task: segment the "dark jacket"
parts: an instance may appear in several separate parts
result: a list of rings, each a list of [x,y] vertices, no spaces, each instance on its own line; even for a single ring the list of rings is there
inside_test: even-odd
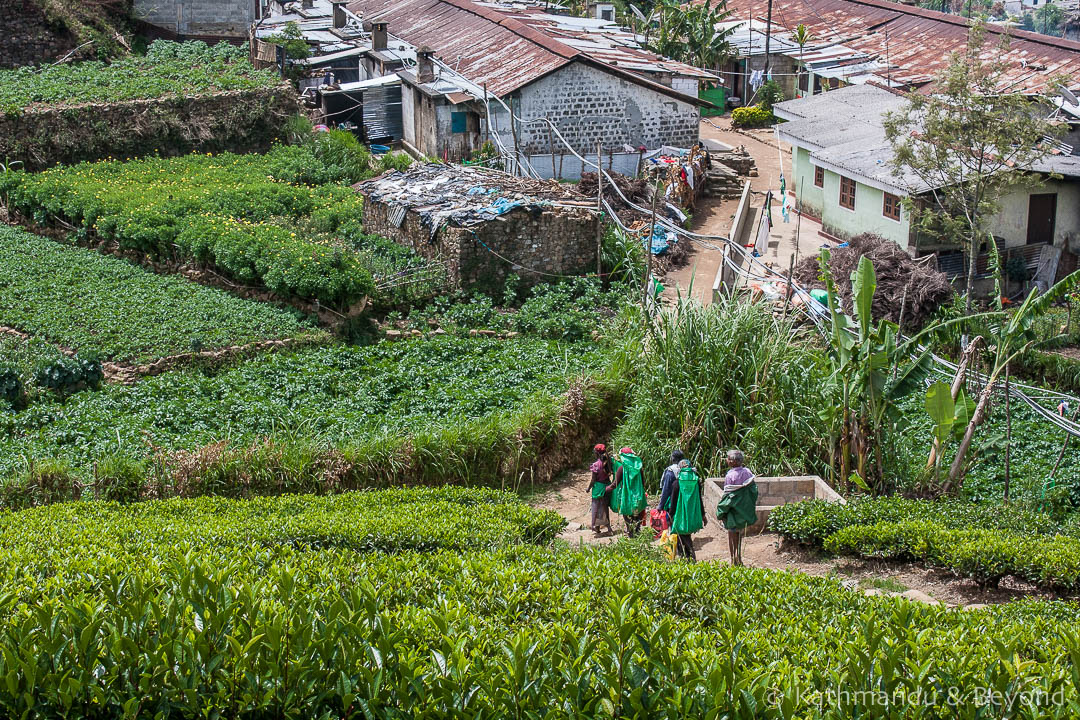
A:
[[[672,518],[678,505],[679,486],[676,475],[668,468],[665,472],[663,482],[667,481],[669,473],[671,474],[671,481],[661,498],[659,507],[666,510]],[[703,480],[699,480],[699,485],[702,485],[699,495],[701,506],[702,518],[708,518],[705,514],[703,498],[704,494]],[[665,497],[670,497],[670,505],[665,506]]]
[[[677,463],[667,467],[662,477],[661,486],[661,495],[658,508],[673,513],[676,506],[672,492],[677,493]]]

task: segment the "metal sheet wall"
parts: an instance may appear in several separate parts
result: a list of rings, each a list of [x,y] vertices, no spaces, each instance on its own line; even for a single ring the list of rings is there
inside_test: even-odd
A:
[[[363,122],[368,142],[378,142],[384,140],[396,141],[403,139],[402,104],[401,95],[402,89],[400,84],[389,86],[370,88],[363,91]]]

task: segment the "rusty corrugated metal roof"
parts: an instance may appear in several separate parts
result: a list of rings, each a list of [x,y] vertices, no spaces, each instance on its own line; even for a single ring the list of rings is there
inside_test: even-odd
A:
[[[691,96],[656,83],[648,77],[649,73],[666,71],[702,78],[701,71],[641,50],[631,54],[628,48],[620,48],[620,58],[629,62],[614,62],[610,50],[581,49],[569,43],[581,44],[581,38],[573,38],[568,33],[559,36],[538,30],[539,23],[527,23],[515,17],[513,11],[468,0],[353,0],[347,8],[366,22],[387,22],[389,34],[416,47],[430,46],[440,60],[469,81],[501,97],[537,80],[571,62],[580,61],[684,101],[703,104],[695,95]],[[658,68],[659,63],[670,64],[671,68]]]
[[[926,87],[948,66],[950,53],[965,48],[969,24],[966,18],[882,0],[773,0],[773,21],[789,29],[804,23],[813,36],[813,44],[836,42],[871,55],[891,69],[878,71],[878,75],[918,87]],[[987,25],[987,57],[1004,60],[1008,68],[999,90],[1035,94],[1052,92],[1051,82],[1058,74],[1071,78],[1074,86],[1080,87],[1080,43],[1023,31],[1009,30],[1010,44],[1006,51],[999,50],[996,41],[1006,33],[1003,28]],[[768,0],[727,0],[734,17],[763,18],[767,12]]]
[[[418,47],[428,46],[434,49],[441,60],[475,84],[487,87],[494,95],[503,96],[571,62],[579,52],[552,39],[542,37],[534,30],[468,0],[356,0],[348,5],[349,10],[369,21],[388,22],[388,33]]]

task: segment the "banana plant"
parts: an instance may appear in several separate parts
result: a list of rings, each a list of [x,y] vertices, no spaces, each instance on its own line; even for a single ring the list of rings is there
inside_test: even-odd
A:
[[[839,461],[839,478],[866,490],[881,491],[884,478],[882,443],[884,422],[894,413],[896,400],[909,392],[930,371],[930,350],[914,353],[918,340],[926,331],[911,339],[903,340],[897,324],[882,319],[875,323],[872,316],[872,303],[877,283],[873,263],[863,256],[852,276],[854,320],[844,313],[839,304],[835,284],[828,265],[830,253],[823,249],[819,261],[826,286],[831,323],[831,346],[829,355],[832,369],[830,380],[838,404],[823,411],[821,416],[829,424],[833,447],[833,472]]]
[[[924,406],[934,425],[935,448],[943,448],[951,437],[960,438],[974,412],[975,404],[961,389],[956,399],[953,398],[952,389],[947,383],[939,381],[930,385],[927,391]],[[941,451],[934,454],[934,465],[935,473],[939,473],[941,461]]]
[[[1041,295],[1034,287],[1021,305],[1012,313],[1005,313],[1002,302],[1001,283],[1002,269],[995,239],[990,235],[988,239],[990,269],[995,279],[993,312],[986,315],[996,321],[991,323],[987,343],[992,354],[989,374],[970,419],[967,423],[947,480],[942,489],[943,494],[961,488],[966,470],[966,459],[977,429],[985,418],[990,406],[990,400],[998,382],[1010,363],[1014,362],[1040,342],[1034,326],[1035,320],[1044,315],[1058,302],[1080,287],[1080,270],[1073,272]]]

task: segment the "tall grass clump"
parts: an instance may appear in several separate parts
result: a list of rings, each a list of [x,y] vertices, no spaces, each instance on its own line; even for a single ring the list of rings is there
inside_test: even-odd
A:
[[[686,299],[651,322],[637,366],[625,420],[617,432],[615,446],[631,445],[644,459],[648,478],[656,483],[673,447],[682,449],[702,473],[714,474],[722,469],[725,449],[734,446],[746,451],[749,463],[758,474],[819,472],[827,460],[823,440],[825,429],[817,411],[824,406],[826,367],[823,355],[798,336],[791,323],[775,318],[769,305],[725,299],[706,307]]]

